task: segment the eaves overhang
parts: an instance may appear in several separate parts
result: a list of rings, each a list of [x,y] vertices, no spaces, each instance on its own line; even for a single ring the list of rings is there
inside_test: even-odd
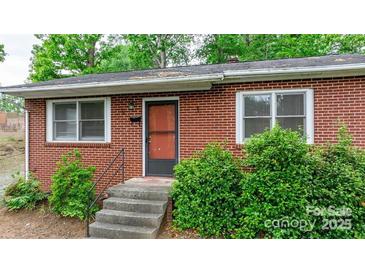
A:
[[[210,90],[213,84],[217,84],[262,81],[273,81],[282,80],[330,78],[354,76],[365,76],[365,63],[352,64],[323,66],[309,67],[283,68],[258,69],[246,70],[226,70],[221,73],[173,77],[148,78],[129,80],[80,83],[72,84],[50,85],[14,87],[8,87],[0,88],[0,92],[6,94],[22,97],[27,99],[36,98],[52,98],[71,97],[94,96],[137,93],[187,91],[197,91]]]
[[[122,94],[138,93],[180,91],[190,91],[209,90],[213,82],[222,80],[223,76],[222,74],[211,74],[209,75],[202,75],[191,77],[167,78],[148,79],[99,82],[95,82],[76,84],[59,85],[13,88],[0,88],[1,93],[22,97],[27,99],[36,98],[50,98],[92,96]]]
[[[277,80],[292,80],[309,79],[345,77],[354,76],[361,76],[365,75],[365,63],[358,63],[360,64],[337,65],[326,66],[316,67],[304,67],[290,68],[270,69],[248,70],[239,71],[235,70],[230,71],[228,70],[224,72],[224,78],[223,82],[229,83],[240,82],[270,81]]]

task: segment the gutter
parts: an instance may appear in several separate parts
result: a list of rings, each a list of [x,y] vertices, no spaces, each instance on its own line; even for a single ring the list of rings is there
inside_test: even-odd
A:
[[[12,88],[0,88],[0,91],[6,94],[25,97],[25,93],[48,91],[67,91],[85,89],[95,89],[109,87],[139,87],[141,91],[147,92],[150,87],[149,85],[154,86],[161,85],[160,89],[163,90],[163,85],[174,85],[181,86],[180,90],[184,90],[184,84],[204,84],[202,83],[216,84],[230,82],[239,82],[280,80],[295,79],[324,78],[365,75],[365,63],[360,63],[356,64],[334,65],[327,66],[311,67],[283,68],[259,69],[245,70],[226,70],[221,73],[198,75],[193,76],[173,77],[134,80],[109,81],[99,82],[55,85]],[[100,91],[100,94],[105,94],[105,91]],[[47,94],[38,94],[42,96]],[[127,90],[125,93],[131,92]]]
[[[322,75],[323,73],[340,72],[348,72],[346,73],[360,71],[365,75],[365,63],[358,63],[360,64],[336,65],[316,67],[308,67],[286,68],[263,69],[249,70],[228,70],[224,72],[225,79],[230,78],[237,78],[241,79],[246,78],[261,77],[266,78],[264,77],[278,76],[301,75],[315,75],[317,74]]]
[[[192,76],[164,78],[147,79],[137,80],[110,81],[104,82],[96,82],[75,84],[71,84],[48,86],[27,87],[15,88],[3,88],[2,91],[4,93],[9,94],[17,92],[46,91],[57,90],[74,89],[95,88],[102,87],[125,86],[143,85],[154,84],[176,84],[188,82],[189,83],[209,82],[216,81],[221,81],[224,79],[224,75],[222,73],[218,74],[209,74],[196,76]]]

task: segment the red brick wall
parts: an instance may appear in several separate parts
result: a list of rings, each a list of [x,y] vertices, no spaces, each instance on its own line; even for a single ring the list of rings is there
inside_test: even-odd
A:
[[[142,115],[142,98],[147,97],[180,96],[180,154],[181,158],[189,157],[193,152],[203,147],[207,143],[213,141],[228,141],[228,147],[236,154],[240,154],[240,148],[235,143],[235,91],[273,89],[313,88],[315,100],[315,143],[322,143],[335,140],[338,127],[338,120],[347,123],[352,134],[356,145],[365,147],[365,77],[348,77],[346,78],[324,79],[279,81],[216,85],[209,91],[158,93],[152,93],[112,96],[112,144],[75,144],[71,145],[46,144],[46,110],[45,99],[32,99],[26,100],[26,106],[30,112],[30,169],[44,184],[45,188],[49,187],[51,176],[55,169],[55,162],[59,159],[61,154],[75,147],[79,148],[86,164],[96,165],[98,175],[122,146],[126,149],[126,177],[128,178],[142,175],[142,124],[130,122],[129,117],[135,115]],[[136,106],[133,111],[128,111],[128,103],[134,101]]]

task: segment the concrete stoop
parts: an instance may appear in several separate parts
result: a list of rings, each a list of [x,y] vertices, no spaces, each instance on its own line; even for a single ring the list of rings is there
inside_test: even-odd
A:
[[[168,202],[168,193],[173,179],[167,178],[160,178],[146,177],[144,178],[134,178],[127,181],[123,184],[116,185],[108,189],[109,198],[103,201],[103,209],[96,213],[96,221],[89,226],[91,238],[122,239],[152,239],[157,237],[165,214]]]

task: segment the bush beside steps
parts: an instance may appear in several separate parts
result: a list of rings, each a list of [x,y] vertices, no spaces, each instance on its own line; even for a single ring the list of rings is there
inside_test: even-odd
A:
[[[252,137],[244,146],[244,159],[235,157],[220,144],[209,144],[206,148],[189,159],[181,161],[175,168],[176,180],[173,185],[172,196],[174,203],[174,226],[180,230],[191,229],[195,230],[203,237],[246,238],[365,238],[365,151],[353,146],[351,138],[344,126],[340,127],[337,143],[314,147],[307,144],[301,134],[275,126],[272,130]],[[350,214],[341,215],[341,209],[346,209]]]

